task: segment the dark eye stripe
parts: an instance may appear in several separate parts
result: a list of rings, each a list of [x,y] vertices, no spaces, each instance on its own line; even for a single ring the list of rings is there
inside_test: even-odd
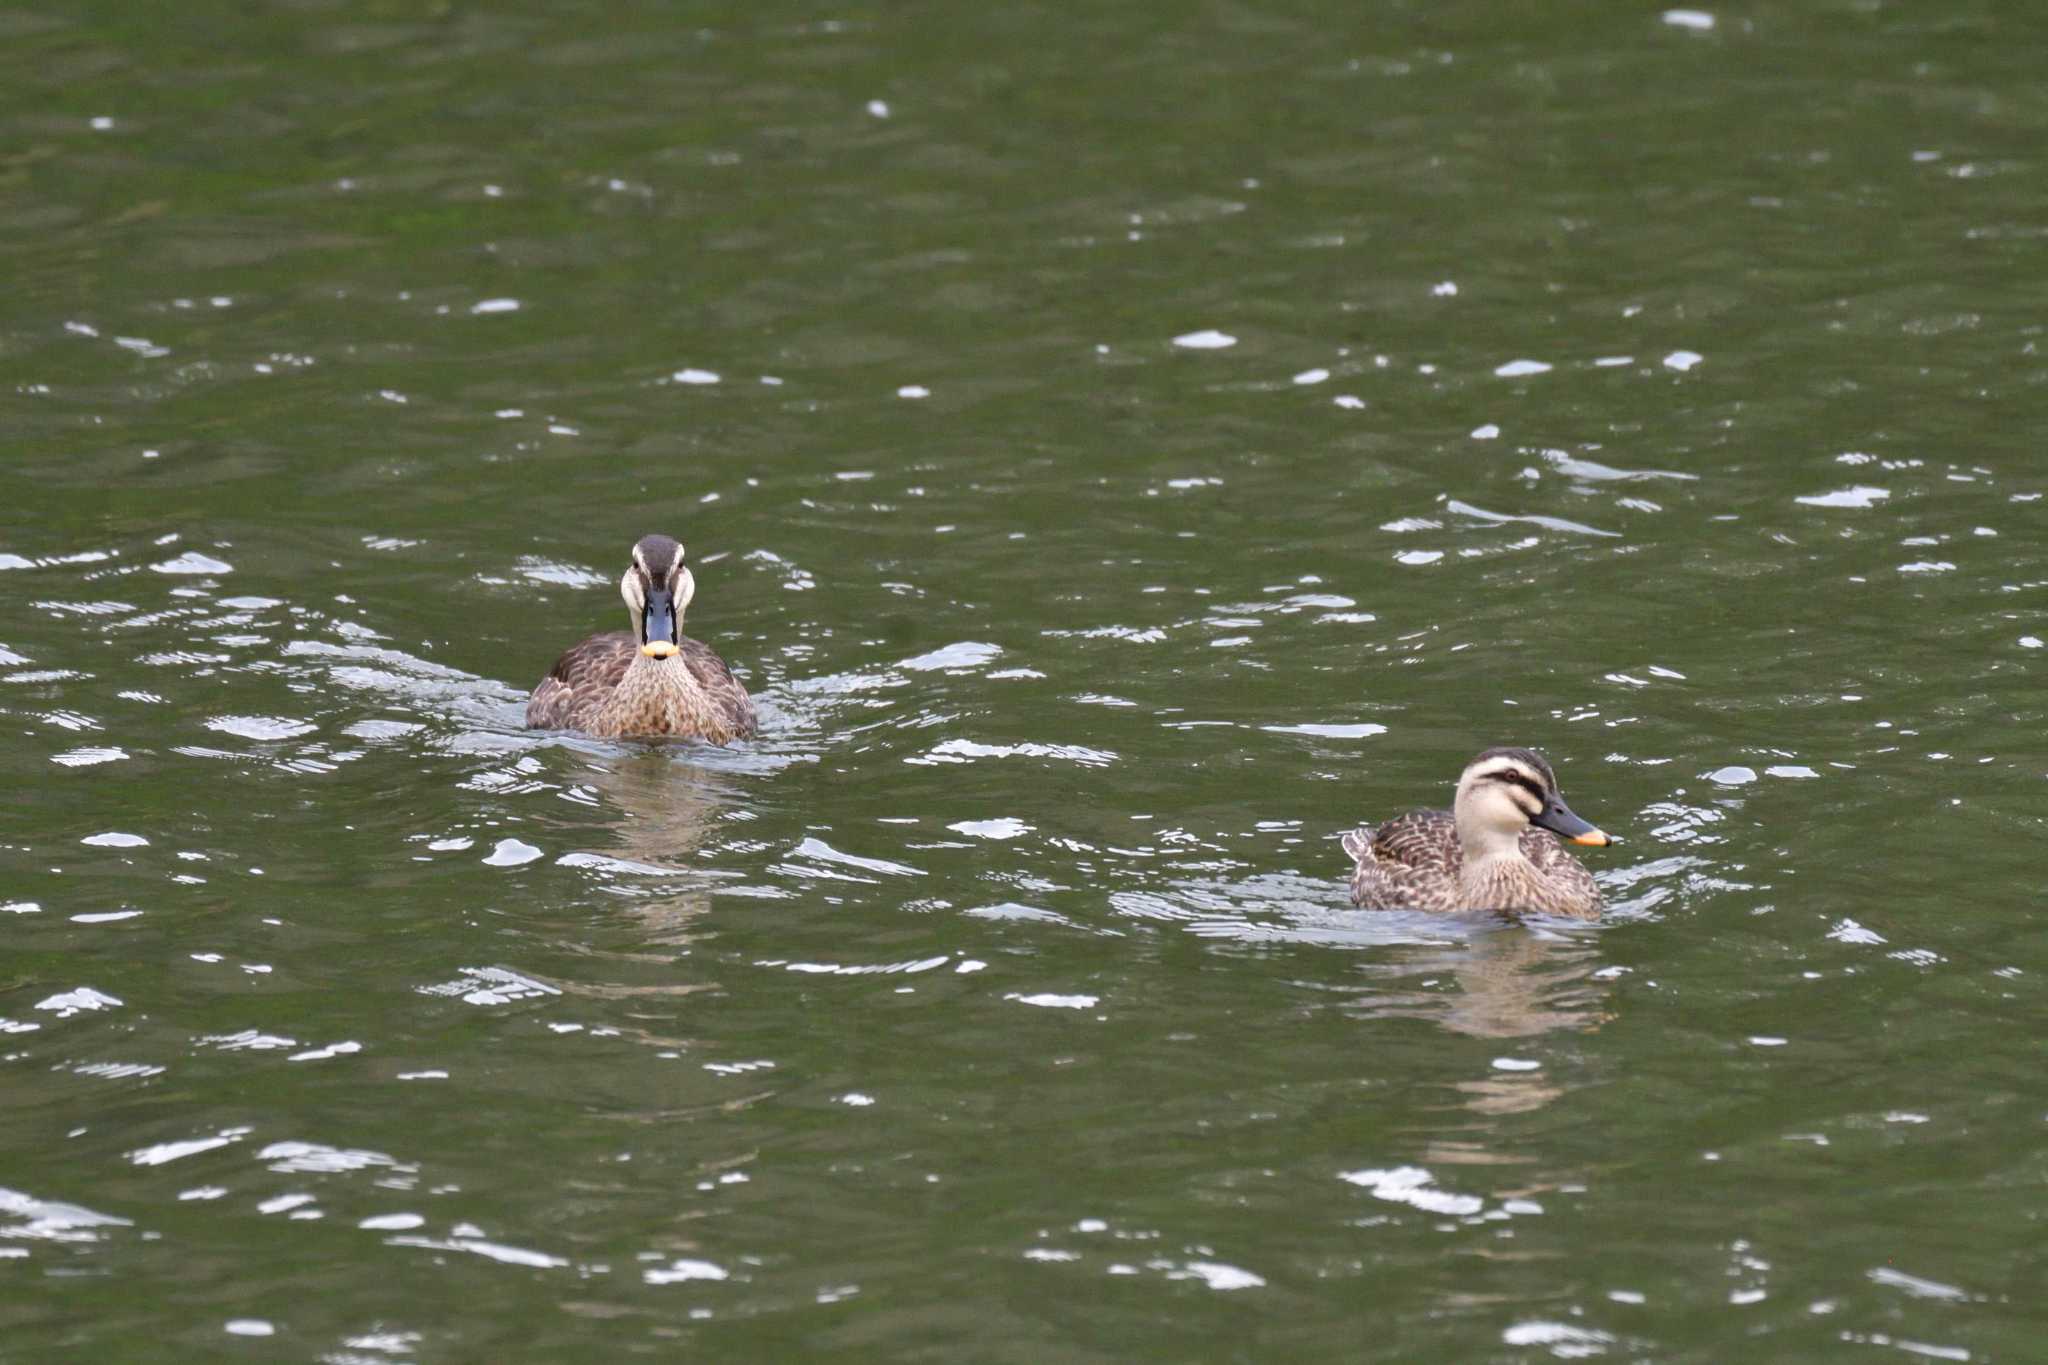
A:
[[[1546,802],[1548,798],[1546,793],[1538,784],[1522,773],[1513,771],[1503,771],[1487,775],[1493,780],[1522,789],[1535,797],[1540,802]]]

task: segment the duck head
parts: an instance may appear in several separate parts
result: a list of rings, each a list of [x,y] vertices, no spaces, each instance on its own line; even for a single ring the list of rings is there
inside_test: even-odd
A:
[[[1522,832],[1532,825],[1551,831],[1571,843],[1603,847],[1615,841],[1571,810],[1559,793],[1554,773],[1545,758],[1530,749],[1493,747],[1469,762],[1458,784],[1454,813],[1460,841],[1469,860],[1515,852]]]
[[[694,577],[684,563],[684,546],[667,535],[649,534],[633,547],[631,564],[621,579],[620,586],[643,657],[661,661],[679,655],[683,615],[694,594]]]

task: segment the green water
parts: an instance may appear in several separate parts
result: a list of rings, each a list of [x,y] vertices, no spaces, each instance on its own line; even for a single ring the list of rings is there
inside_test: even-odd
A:
[[[1764,5],[1695,16],[1617,5],[481,6],[20,6],[0,13],[0,469],[0,1360],[622,1360],[2038,1360],[2048,1124],[2041,1076],[2044,504],[2040,193],[2048,104],[2025,16],[1992,3]],[[1574,807],[1625,841],[1587,854],[1611,907],[1598,929],[1521,926],[1352,911],[1337,832],[1445,796],[1465,758],[1494,742],[1544,749]],[[681,536],[700,587],[689,620],[761,700],[764,736],[728,752],[612,745],[523,732],[522,698],[567,642],[625,621],[614,585],[636,536]]]

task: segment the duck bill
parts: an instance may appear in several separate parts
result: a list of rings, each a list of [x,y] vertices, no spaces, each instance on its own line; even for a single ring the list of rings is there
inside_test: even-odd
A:
[[[673,598],[668,591],[655,589],[648,593],[642,629],[644,634],[640,650],[644,656],[655,659],[666,659],[680,652],[678,626]]]
[[[1531,823],[1552,832],[1574,844],[1589,846],[1607,846],[1615,842],[1609,835],[1577,815],[1559,798],[1555,798],[1541,815],[1533,819]]]

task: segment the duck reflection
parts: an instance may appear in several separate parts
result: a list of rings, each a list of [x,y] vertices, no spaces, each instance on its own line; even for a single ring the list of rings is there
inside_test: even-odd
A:
[[[604,808],[616,813],[611,823],[614,838],[609,847],[579,851],[570,858],[602,880],[605,889],[631,901],[631,914],[642,928],[641,943],[648,948],[672,948],[690,944],[702,936],[696,922],[710,909],[708,872],[697,856],[728,809],[739,803],[729,779],[691,764],[684,753],[658,750],[621,755],[593,755],[580,779]]]
[[[555,940],[556,948],[591,963],[587,969],[557,972],[548,982],[567,996],[618,1003],[606,1012],[607,1028],[642,1045],[670,1052],[690,1047],[697,1041],[672,1031],[680,998],[717,988],[716,983],[678,965],[689,946],[708,937],[704,919],[711,906],[710,873],[696,854],[706,846],[724,811],[738,801],[727,780],[691,764],[686,751],[592,752],[572,780],[613,818],[608,819],[612,837],[604,847],[569,852],[559,861],[581,870],[619,911],[595,923],[578,915]]]
[[[1477,937],[1442,962],[1463,988],[1439,1022],[1445,1029],[1475,1037],[1504,1038],[1527,1037],[1562,1029],[1592,1030],[1611,1017],[1603,1008],[1604,984],[1592,975],[1601,963],[1591,937],[1510,923]]]
[[[1483,1039],[1523,1039],[1559,1030],[1593,1031],[1612,1017],[1605,1005],[1606,984],[1596,973],[1600,964],[1594,933],[1510,922],[1482,927],[1452,946],[1419,945],[1372,969],[1429,987],[1388,993],[1367,1007],[1367,1013],[1427,1018],[1448,1031]],[[1529,1112],[1549,1104],[1564,1092],[1548,1069],[1513,1057],[1493,1058],[1489,1070],[1476,1078],[1450,1082],[1471,1112],[1488,1118]],[[1457,993],[1448,995],[1436,989],[1445,978],[1456,982]],[[1492,1159],[1474,1152],[1463,1160]],[[1439,1153],[1439,1160],[1456,1160],[1455,1154]]]
[[[1603,1006],[1605,985],[1593,975],[1600,964],[1594,939],[1584,931],[1572,933],[1513,923],[1475,924],[1453,942],[1403,945],[1365,968],[1373,975],[1399,979],[1405,988],[1371,992],[1358,1003],[1362,1013],[1372,1017],[1427,1018],[1451,1032],[1482,1038],[1523,1038],[1563,1029],[1593,1030],[1609,1017]],[[1455,995],[1437,989],[1445,979],[1456,982]]]

